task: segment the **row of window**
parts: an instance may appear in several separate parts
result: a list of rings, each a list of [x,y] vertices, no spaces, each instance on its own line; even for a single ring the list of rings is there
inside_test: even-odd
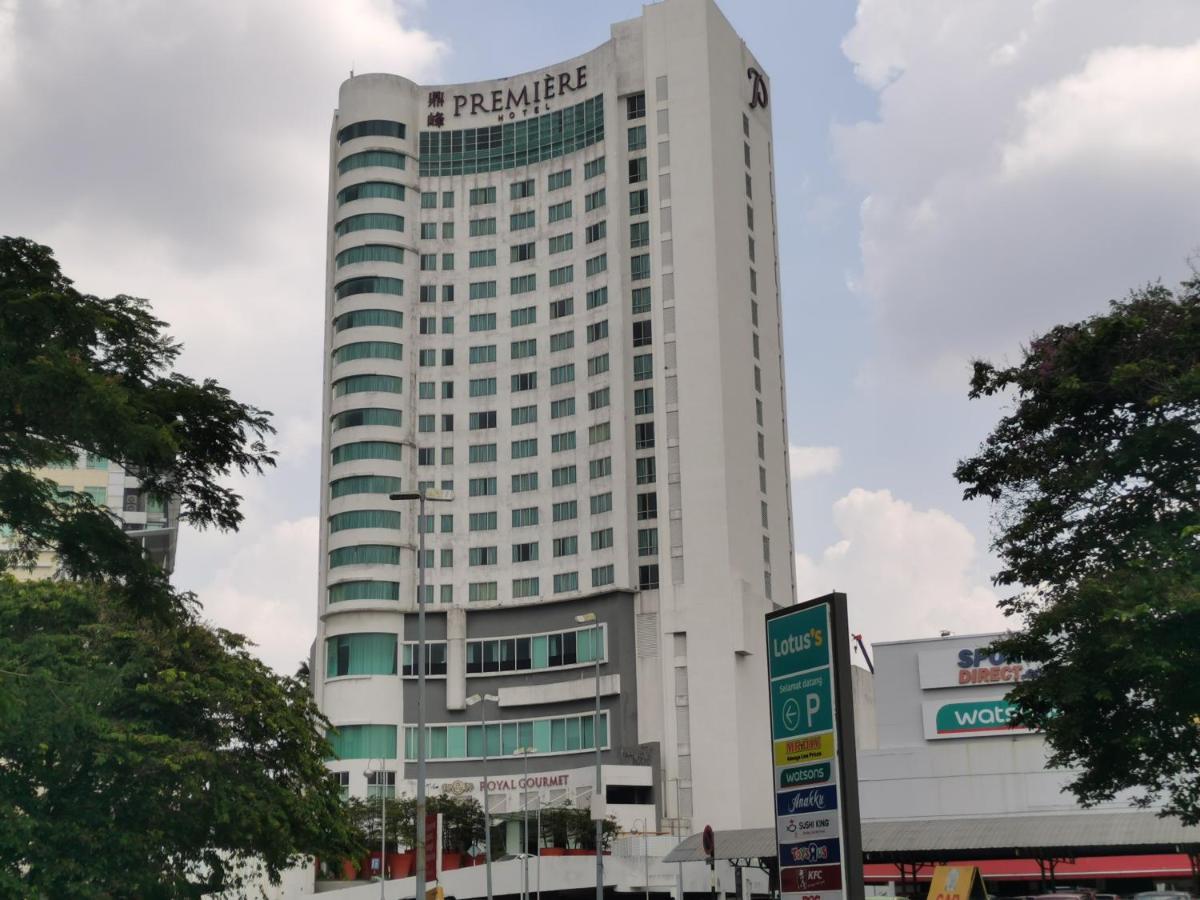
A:
[[[562,716],[492,724],[484,725],[433,725],[426,728],[426,758],[430,760],[465,760],[487,757],[510,756],[520,748],[530,748],[530,755],[587,751],[595,748],[595,720],[593,712],[582,715]],[[414,760],[417,755],[417,728],[405,726],[405,759]],[[608,713],[600,712],[598,742],[602,749],[608,747]]]

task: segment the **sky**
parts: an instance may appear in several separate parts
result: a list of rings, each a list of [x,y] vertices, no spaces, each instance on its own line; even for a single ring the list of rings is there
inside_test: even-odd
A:
[[[724,0],[720,6],[771,76],[799,598],[840,590],[849,594],[852,627],[869,643],[937,634],[985,632],[1014,624],[997,612],[987,505],[964,502],[951,471],[982,442],[1004,406],[966,399],[971,359],[1017,361],[1023,343],[1053,324],[1085,317],[1147,282],[1178,283],[1200,240],[1200,2],[1177,0]],[[328,134],[339,83],[351,72],[391,71],[424,83],[471,81],[524,72],[582,53],[608,40],[610,23],[640,15],[640,2],[432,0],[0,0],[0,234],[26,236],[53,247],[67,275],[88,293],[146,296],[185,348],[178,367],[189,376],[218,378],[240,399],[274,411],[280,466],[265,477],[234,480],[247,518],[238,534],[184,530],[174,582],[197,593],[211,622],[251,636],[267,663],[290,673],[309,652],[316,605],[322,332]]]

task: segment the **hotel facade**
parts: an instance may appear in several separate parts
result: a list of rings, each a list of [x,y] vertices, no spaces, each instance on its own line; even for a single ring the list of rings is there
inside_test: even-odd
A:
[[[336,729],[331,768],[352,796],[413,792],[417,740],[427,741],[429,791],[481,797],[485,755],[496,815],[530,804],[591,803],[596,741],[602,748],[602,797],[622,826],[686,834],[703,827],[734,828],[760,823],[771,809],[763,616],[795,599],[769,80],[760,64],[710,0],[665,0],[612,27],[610,40],[586,54],[521,75],[470,84],[420,85],[394,74],[356,75],[342,84],[330,138],[319,614],[312,663],[314,695]],[[415,649],[419,542],[423,532],[427,638],[426,735],[417,735]],[[389,493],[422,488],[453,491],[451,502],[429,502],[422,522],[415,502],[390,502]],[[499,698],[469,706],[474,694]]]

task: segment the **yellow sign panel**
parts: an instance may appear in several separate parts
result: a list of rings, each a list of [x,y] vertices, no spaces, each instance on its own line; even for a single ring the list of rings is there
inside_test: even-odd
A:
[[[802,736],[774,741],[774,761],[776,766],[827,759],[833,757],[833,732],[827,732],[822,734]]]
[[[444,900],[444,888],[440,885],[433,888],[428,888],[426,891],[426,900]]]
[[[986,900],[987,894],[982,878],[974,866],[936,866],[932,877],[927,900]]]

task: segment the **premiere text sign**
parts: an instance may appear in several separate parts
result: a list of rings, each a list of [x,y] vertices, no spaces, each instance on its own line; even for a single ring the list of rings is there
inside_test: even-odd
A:
[[[862,897],[861,854],[857,816],[857,778],[854,766],[853,716],[850,708],[848,648],[835,643],[847,644],[844,595],[836,594],[768,614],[766,628],[775,809],[781,900],[857,900]]]

